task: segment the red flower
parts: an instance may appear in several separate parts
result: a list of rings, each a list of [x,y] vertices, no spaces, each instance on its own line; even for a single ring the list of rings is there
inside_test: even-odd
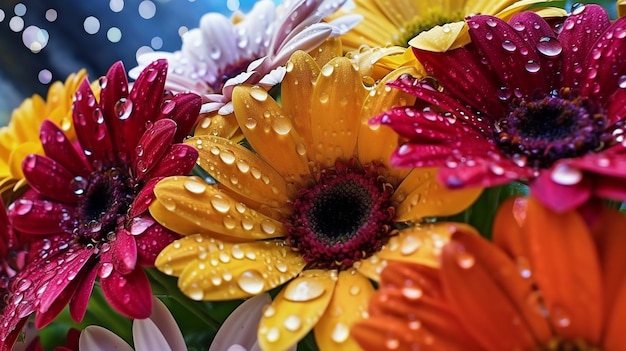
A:
[[[152,308],[150,284],[142,267],[152,267],[157,254],[178,236],[154,221],[146,210],[154,198],[153,187],[163,177],[189,173],[196,162],[197,151],[190,146],[179,144],[190,131],[197,119],[201,102],[200,97],[194,94],[181,94],[171,97],[164,94],[167,62],[159,59],[144,69],[129,92],[125,71],[121,63],[114,64],[100,82],[102,89],[99,102],[85,79],[76,93],[73,109],[73,119],[78,141],[74,145],[53,123],[43,122],[40,136],[46,156],[30,155],[22,162],[25,177],[32,189],[9,206],[10,219],[15,228],[31,240],[29,250],[32,259],[13,281],[13,287],[24,293],[12,295],[0,321],[0,337],[4,342],[20,318],[36,312],[35,325],[38,329],[51,322],[69,302],[71,316],[77,321],[83,318],[95,279],[99,277],[104,296],[118,312],[130,318],[141,319],[149,317]]]
[[[460,226],[442,250],[440,269],[404,262],[392,262],[383,270],[380,288],[370,302],[368,319],[353,326],[352,333],[364,350],[481,351],[524,350],[586,350],[623,351],[626,337],[623,331],[626,320],[626,281],[623,276],[626,269],[626,237],[621,229],[626,225],[626,215],[603,207],[600,216],[589,224],[577,210],[555,213],[533,198],[525,199],[510,199],[502,205],[494,223],[494,244]]]
[[[538,197],[553,209],[563,211],[581,204],[594,195],[626,201],[626,170],[624,130],[626,86],[626,17],[611,23],[605,11],[597,5],[579,6],[555,31],[545,20],[531,12],[516,14],[508,24],[495,17],[482,15],[469,17],[467,21],[473,44],[443,53],[437,53],[414,49],[414,53],[433,77],[420,80],[405,76],[394,82],[393,86],[418,97],[418,102],[413,108],[398,107],[378,116],[376,121],[389,125],[405,138],[405,143],[398,148],[393,156],[392,163],[402,166],[433,166],[442,167],[438,178],[449,187],[491,186],[517,180],[528,181]]]

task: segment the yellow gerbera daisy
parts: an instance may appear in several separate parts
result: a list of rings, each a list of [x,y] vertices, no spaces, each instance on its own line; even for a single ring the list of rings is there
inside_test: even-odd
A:
[[[233,95],[234,111],[243,133],[254,152],[229,140],[213,136],[197,136],[186,141],[200,152],[198,163],[218,180],[218,184],[212,187],[196,177],[171,177],[160,182],[155,189],[157,201],[149,208],[155,219],[165,226],[185,235],[164,249],[156,260],[156,266],[167,275],[179,276],[179,289],[195,300],[238,299],[260,294],[289,281],[265,310],[258,329],[259,344],[263,350],[280,351],[294,345],[312,329],[320,350],[354,350],[359,348],[349,335],[350,325],[364,317],[374,288],[369,279],[376,280],[388,260],[401,260],[436,265],[438,252],[449,236],[448,223],[421,223],[424,218],[453,215],[467,208],[480,193],[480,189],[454,191],[443,188],[436,182],[434,169],[393,169],[388,162],[390,153],[397,145],[397,136],[388,128],[368,125],[369,118],[394,105],[412,104],[415,98],[384,85],[404,73],[415,74],[414,69],[407,67],[392,73],[368,91],[361,74],[347,58],[337,56],[321,67],[311,56],[299,50],[287,63],[280,105],[260,87],[242,86],[235,88]]]
[[[363,21],[342,37],[344,48],[349,51],[358,49],[363,44],[373,47],[399,46],[407,47],[410,40],[419,34],[441,25],[457,22],[462,22],[465,16],[472,14],[487,14],[496,15],[505,19],[518,12],[527,8],[533,4],[551,1],[531,0],[450,0],[446,1],[436,0],[354,0],[355,6],[351,12],[363,15]],[[549,13],[564,13],[562,11]]]
[[[5,201],[12,196],[12,192],[18,191],[25,183],[21,162],[27,154],[44,154],[39,136],[39,128],[44,119],[49,119],[61,128],[71,139],[75,138],[72,123],[71,112],[72,98],[79,85],[86,76],[84,68],[77,73],[69,75],[65,83],[58,81],[52,84],[49,89],[46,100],[36,94],[24,100],[21,105],[12,112],[11,120],[7,126],[0,128],[0,193]]]

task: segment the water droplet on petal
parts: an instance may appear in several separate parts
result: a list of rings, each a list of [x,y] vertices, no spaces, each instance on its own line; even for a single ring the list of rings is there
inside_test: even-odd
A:
[[[328,65],[323,66],[321,70],[322,75],[328,77],[333,74],[334,70],[334,66],[330,64],[326,64]]]
[[[25,215],[29,213],[32,210],[33,206],[33,202],[30,200],[24,199],[20,199],[12,204],[11,206],[15,213],[19,215]]]
[[[210,202],[214,209],[221,213],[225,213],[229,211],[230,209],[230,205],[227,199],[225,199],[222,195],[216,194],[211,198]]]
[[[626,75],[623,75],[618,78],[618,84],[620,88],[626,88]]]
[[[531,59],[526,62],[525,67],[526,71],[527,71],[530,73],[534,73],[539,71],[541,66],[540,65],[538,61],[534,60]]]
[[[342,343],[346,341],[348,339],[349,335],[349,328],[344,324],[340,322],[335,325],[331,334],[331,339],[336,342],[338,343]]]
[[[403,287],[402,292],[403,296],[410,300],[416,300],[420,298],[423,294],[423,292],[419,287],[415,287],[413,286],[411,287]]]
[[[254,270],[249,270],[243,272],[237,279],[237,283],[240,288],[245,292],[254,295],[258,294],[264,291],[265,281],[262,275],[258,271]]]
[[[268,342],[275,342],[279,339],[280,335],[279,329],[275,327],[271,327],[273,328],[270,328],[265,336]]]
[[[421,247],[422,243],[420,239],[415,237],[410,236],[406,236],[402,241],[402,242],[400,246],[400,252],[401,254],[406,256],[410,255],[414,253]]]
[[[550,57],[554,57],[562,53],[563,48],[560,42],[556,38],[552,37],[542,37],[538,43],[536,47],[538,52],[546,56]]]
[[[460,251],[456,253],[456,261],[459,266],[460,267],[464,269],[469,269],[474,266],[475,262],[475,257],[471,254],[467,252],[464,251]]]
[[[322,285],[315,281],[302,278],[297,281],[290,283],[285,289],[284,293],[284,297],[288,300],[296,302],[303,302],[310,301],[319,297],[325,292],[325,288]]]
[[[194,179],[188,179],[184,181],[183,185],[186,190],[194,194],[201,194],[205,192],[207,188],[207,186],[201,182]]]
[[[561,163],[556,165],[552,171],[551,176],[552,181],[558,184],[565,185],[573,185],[577,184],[581,181],[583,177],[583,173],[578,169],[573,168],[566,164]]]
[[[118,100],[114,106],[114,111],[119,119],[121,120],[125,120],[129,117],[131,113],[133,108],[133,104],[132,100],[126,98],[122,98]]]
[[[224,163],[229,164],[229,165],[234,163],[235,161],[235,156],[233,152],[229,150],[222,150],[219,155],[220,158]]]
[[[267,91],[259,86],[253,86],[250,90],[250,96],[256,100],[262,102],[268,99],[268,95]]]
[[[283,324],[285,328],[286,329],[290,331],[296,331],[300,328],[302,324],[301,320],[298,316],[294,315],[290,315],[284,320]]]
[[[108,262],[104,262],[106,263],[102,263],[99,270],[99,274],[101,278],[106,278],[110,276],[113,270],[113,264]]]

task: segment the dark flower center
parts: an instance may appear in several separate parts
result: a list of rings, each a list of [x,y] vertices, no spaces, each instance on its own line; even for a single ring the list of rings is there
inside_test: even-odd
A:
[[[323,171],[318,182],[312,186],[301,190],[298,198],[294,201],[293,208],[294,212],[287,224],[288,231],[287,240],[293,249],[300,252],[310,268],[343,269],[351,267],[353,263],[369,256],[378,251],[387,240],[392,229],[395,210],[390,201],[393,190],[392,186],[379,177],[374,165],[369,165],[362,169],[353,159],[347,162],[338,161],[335,167]]]
[[[129,183],[129,177],[117,168],[110,168],[105,170],[93,172],[87,180],[79,176],[73,179],[75,193],[81,197],[77,210],[77,221],[73,230],[83,244],[97,244],[112,240],[118,226],[125,218],[126,213],[135,196],[133,188]]]
[[[564,340],[560,338],[553,338],[548,344],[541,348],[541,351],[601,351],[600,349],[588,345],[585,341],[581,340]]]
[[[612,142],[612,137],[607,125],[607,119],[603,111],[589,99],[578,95],[567,89],[563,89],[556,95],[551,95],[528,102],[523,100],[514,102],[509,115],[497,122],[494,129],[495,142],[503,153],[514,160],[521,166],[528,166],[538,168],[548,168],[559,159],[577,157],[592,151],[596,151],[605,147]]]

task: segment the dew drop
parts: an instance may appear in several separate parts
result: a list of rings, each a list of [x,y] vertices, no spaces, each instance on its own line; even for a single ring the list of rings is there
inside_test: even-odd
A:
[[[266,234],[271,235],[275,233],[276,227],[270,220],[266,219],[261,222],[261,230]]]
[[[402,295],[408,299],[411,300],[416,300],[422,297],[423,293],[423,292],[420,288],[412,286],[413,287],[404,287],[402,290]]]
[[[290,284],[285,288],[284,293],[284,297],[288,300],[296,302],[304,302],[313,300],[323,295],[325,289],[322,285],[315,281],[306,279],[307,278],[302,278],[297,281]]]
[[[253,86],[250,91],[250,96],[254,99],[261,102],[267,100],[268,96],[268,94],[264,89],[259,86]]]
[[[626,75],[623,75],[618,78],[618,86],[621,88],[626,88]]]
[[[206,185],[196,180],[188,179],[184,181],[183,185],[186,190],[194,194],[201,194],[205,192],[207,188]]]
[[[306,153],[306,148],[304,144],[302,143],[298,143],[296,146],[296,151],[299,155],[304,156]]]
[[[233,152],[229,150],[222,150],[219,155],[220,159],[225,163],[229,165],[233,164],[236,161],[235,156]]]
[[[508,40],[504,40],[502,44],[502,48],[510,52],[514,52],[517,48],[516,44],[512,42],[513,41],[506,39]]]
[[[277,134],[282,135],[286,135],[291,131],[293,126],[292,125],[291,121],[287,118],[280,116],[282,117],[276,118],[272,121],[272,128]]]
[[[198,301],[202,300],[204,298],[204,294],[202,290],[196,287],[193,287],[186,290],[185,293],[188,296],[192,299]]]
[[[534,73],[539,71],[540,69],[540,65],[538,61],[534,60],[528,60],[525,65],[525,69],[530,73]]]
[[[325,92],[321,92],[319,98],[321,103],[327,103],[329,100],[329,94]]]
[[[550,57],[554,57],[562,53],[563,48],[560,42],[556,38],[552,37],[542,37],[538,43],[536,47],[538,52],[546,56]]]
[[[99,274],[101,278],[106,278],[110,276],[113,270],[113,264],[108,262],[102,263],[99,270]]]
[[[420,239],[410,236],[406,236],[402,242],[401,246],[400,247],[400,253],[405,256],[406,256],[410,255],[414,253],[421,247],[422,243]]]
[[[298,316],[294,315],[290,315],[284,320],[283,324],[285,328],[286,329],[290,331],[295,331],[299,330],[302,325],[301,319]]]
[[[213,208],[217,211],[221,213],[225,213],[229,211],[230,209],[230,202],[221,195],[217,194],[214,194],[211,199],[210,202]]]
[[[333,65],[329,64],[328,64],[323,67],[322,66],[321,72],[324,76],[328,77],[332,75],[334,71],[334,69]]]
[[[398,349],[400,343],[399,342],[397,339],[390,338],[385,341],[385,347],[388,349],[393,350]]]
[[[581,181],[583,177],[583,173],[579,170],[571,167],[566,164],[561,163],[556,165],[552,171],[551,176],[552,181],[558,184],[565,185],[573,185],[577,184]]]
[[[70,182],[70,187],[75,195],[84,195],[87,185],[87,180],[80,176],[75,176]]]
[[[469,269],[474,266],[475,262],[475,257],[471,254],[467,252],[464,251],[460,251],[456,253],[456,261],[459,266],[463,269]]]
[[[273,327],[271,328],[270,328],[265,336],[268,342],[275,342],[279,339],[280,335],[279,329],[277,327]]]
[[[248,117],[245,122],[244,125],[249,129],[253,129],[257,126],[257,122],[255,118],[251,117]]]
[[[331,334],[331,339],[336,342],[338,343],[342,343],[346,341],[348,339],[349,335],[349,328],[344,324],[340,322],[335,325]]]
[[[126,120],[131,114],[133,108],[133,104],[132,100],[126,98],[122,98],[118,100],[114,106],[114,111],[119,119],[122,120]]]
[[[237,284],[244,292],[255,295],[261,293],[264,289],[265,285],[265,281],[262,275],[258,271],[254,270],[247,270],[242,273],[237,279]]]

